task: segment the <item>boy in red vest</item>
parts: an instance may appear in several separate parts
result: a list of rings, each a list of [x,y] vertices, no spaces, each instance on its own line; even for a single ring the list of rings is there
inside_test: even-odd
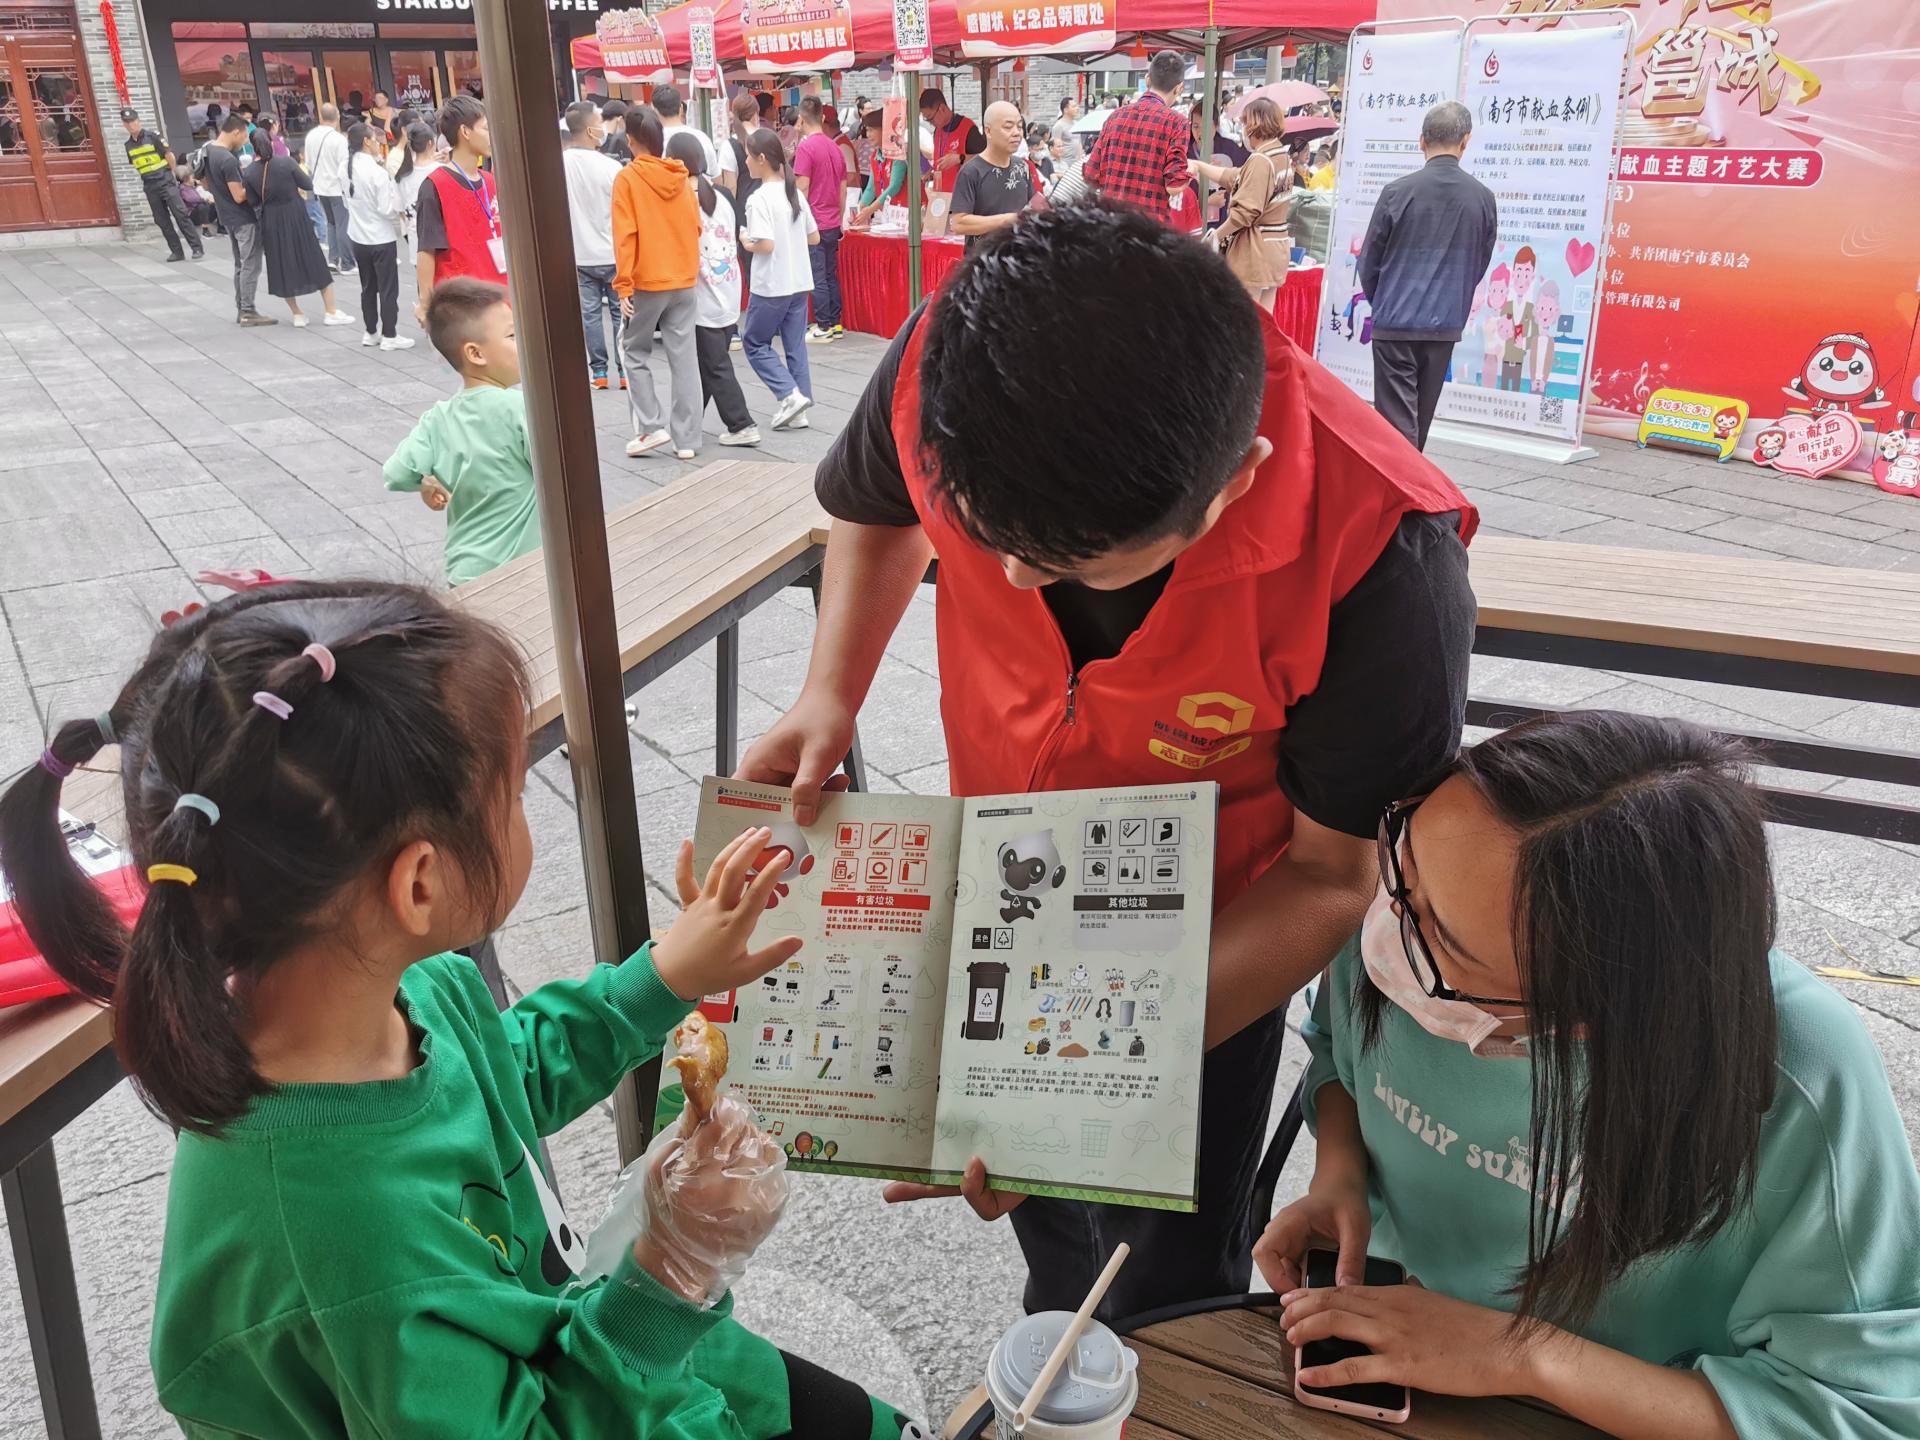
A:
[[[960,168],[969,157],[981,153],[986,147],[985,137],[971,120],[954,112],[943,93],[935,88],[921,91],[918,106],[922,120],[933,126],[934,142],[934,188],[937,193],[949,194],[953,191]]]
[[[1123,1269],[1102,1312],[1114,1316],[1248,1288],[1251,1246],[1265,1219],[1250,1204],[1290,996],[1323,969],[1356,928],[1377,886],[1375,835],[1385,805],[1419,790],[1459,742],[1476,613],[1464,553],[1477,516],[1458,490],[1365,403],[1278,333],[1215,254],[1131,208],[1090,205],[1030,214],[963,266],[895,341],[817,476],[818,497],[834,518],[810,674],[795,706],[744,758],[742,776],[795,784],[804,823],[850,744],[854,720],[893,629],[937,554],[939,667],[954,795],[1214,780],[1222,786],[1196,1215],[1033,1198],[993,1191],[976,1160],[961,1191],[985,1218],[1010,1212],[1029,1264],[1027,1309],[1075,1308],[1117,1240],[1130,1240],[1144,1261]],[[955,1192],[896,1184],[889,1200]]]
[[[459,275],[507,286],[505,251],[493,176],[481,167],[492,150],[485,105],[469,96],[456,95],[441,109],[437,128],[450,147],[449,161],[428,174],[419,191],[416,213],[419,253],[416,272],[418,295],[414,316],[423,325],[433,287]]]

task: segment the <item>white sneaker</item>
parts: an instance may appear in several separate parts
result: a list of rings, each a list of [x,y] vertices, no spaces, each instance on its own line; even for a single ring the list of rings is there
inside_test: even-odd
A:
[[[785,429],[813,403],[810,397],[795,389],[777,407],[771,423],[774,429]]]
[[[810,429],[810,419],[805,413],[794,415],[787,427],[790,430]]]
[[[719,438],[718,443],[723,446],[755,446],[761,443],[760,432],[756,426],[749,425],[737,431],[723,433]]]
[[[692,460],[697,457],[697,451],[690,449],[676,449],[674,453],[676,459],[684,461]]]
[[[382,338],[378,347],[384,351],[396,351],[414,348],[416,342],[412,337],[400,336]]]
[[[808,342],[815,343],[830,343],[836,338],[832,330],[816,324],[809,326],[805,337]]]
[[[379,343],[380,338],[376,332],[368,331],[363,333],[361,344],[364,347],[372,347]]]
[[[662,429],[634,437],[626,444],[626,454],[630,457],[639,457],[671,443],[671,437],[668,431]]]
[[[309,324],[309,320],[306,315],[301,314],[292,317],[292,322],[295,328],[307,328]]]
[[[328,312],[324,317],[323,324],[327,326],[342,326],[357,323],[354,317],[343,311]]]
[[[737,333],[730,338],[729,348],[730,352],[740,352],[744,349],[742,339]]]

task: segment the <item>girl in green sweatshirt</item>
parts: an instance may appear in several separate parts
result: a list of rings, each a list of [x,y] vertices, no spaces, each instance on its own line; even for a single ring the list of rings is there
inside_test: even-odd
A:
[[[1255,1251],[1295,1346],[1338,1335],[1375,1353],[1300,1371],[1309,1387],[1385,1381],[1444,1394],[1530,1394],[1621,1437],[1886,1440],[1920,1435],[1920,1184],[1880,1059],[1852,1007],[1772,946],[1774,909],[1761,805],[1732,743],[1678,721],[1596,712],[1530,721],[1478,745],[1431,795],[1390,806],[1380,827],[1381,889],[1360,933],[1320,981],[1306,1033],[1313,1059],[1302,1089],[1318,1150],[1309,1194],[1276,1216]],[[1311,1244],[1337,1250],[1337,1288],[1302,1289],[1302,1257]],[[1367,1252],[1399,1260],[1419,1285],[1361,1285]]]
[[[683,914],[669,937],[577,981],[548,984],[499,1014],[472,961],[451,952],[497,929],[526,885],[532,852],[521,796],[526,764],[524,674],[507,637],[422,591],[381,583],[297,583],[246,591],[167,628],[107,713],[61,726],[43,757],[0,800],[0,855],[30,935],[79,992],[113,1004],[120,1058],[151,1108],[178,1130],[151,1353],[160,1399],[193,1437],[631,1437],[635,1440],[895,1440],[920,1430],[852,1385],[781,1352],[732,1323],[720,1269],[753,1253],[780,1209],[735,1161],[768,1145],[750,1121],[720,1113],[656,1156],[649,1224],[609,1278],[576,1284],[585,1248],[541,1175],[536,1149],[647,1058],[700,994],[746,984],[791,955],[798,941],[748,948],[779,863],[749,878],[765,832],[743,834],[697,884],[688,846],[678,862]],[[130,846],[152,889],[129,935],[70,860],[57,824],[60,779],[108,743],[120,745]]]

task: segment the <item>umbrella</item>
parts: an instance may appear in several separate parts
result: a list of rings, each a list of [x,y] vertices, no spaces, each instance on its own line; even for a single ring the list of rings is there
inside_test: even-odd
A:
[[[1226,109],[1227,118],[1237,119],[1248,103],[1255,98],[1266,98],[1279,106],[1283,112],[1299,106],[1327,102],[1328,95],[1313,85],[1297,80],[1284,80],[1255,88],[1240,95]]]
[[[1310,140],[1336,134],[1340,128],[1340,121],[1330,116],[1290,116],[1285,119],[1283,133],[1287,140]]]
[[[1110,108],[1086,111],[1079,119],[1074,122],[1071,128],[1074,133],[1087,133],[1098,132],[1117,111]]]

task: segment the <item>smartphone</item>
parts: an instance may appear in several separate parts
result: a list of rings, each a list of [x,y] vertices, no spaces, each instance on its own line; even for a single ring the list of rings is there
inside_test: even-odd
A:
[[[1307,1342],[1296,1356],[1295,1398],[1306,1405],[1378,1421],[1405,1422],[1410,1416],[1410,1393],[1406,1386],[1387,1384],[1364,1384],[1321,1388],[1302,1385],[1296,1376],[1299,1370],[1372,1353],[1367,1346],[1347,1339],[1335,1338]],[[1330,1288],[1336,1284],[1336,1251],[1310,1248],[1306,1258],[1306,1283],[1308,1288]],[[1363,1283],[1371,1287],[1404,1284],[1405,1270],[1399,1263],[1370,1256],[1366,1259]]]

